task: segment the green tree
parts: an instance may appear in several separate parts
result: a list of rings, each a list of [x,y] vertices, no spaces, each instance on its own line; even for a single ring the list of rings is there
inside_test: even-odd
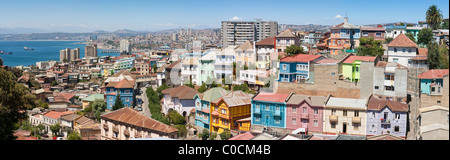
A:
[[[357,47],[357,55],[362,56],[381,56],[384,54],[384,50],[380,41],[375,40],[371,37],[369,38],[360,38],[360,45],[361,46]]]
[[[16,138],[13,135],[13,131],[16,127],[15,128],[15,124],[19,122],[19,119],[25,119],[27,116],[25,110],[34,108],[36,105],[35,101],[36,97],[30,93],[29,89],[23,85],[16,82],[16,78],[14,74],[0,67],[0,140],[11,140]]]
[[[414,35],[410,32],[409,32],[405,34],[407,37],[415,43],[416,43],[416,41]]]
[[[199,138],[201,138],[203,140],[207,140],[208,139],[210,135],[209,136],[209,131],[205,129],[202,131],[203,132],[198,134]]]
[[[440,60],[438,44],[433,42],[427,45],[428,53],[428,66],[430,70],[433,69],[439,69]]]
[[[443,20],[443,22],[440,27],[442,29],[449,29],[449,21],[450,20],[447,19]]]
[[[187,130],[185,125],[179,124],[177,125],[175,125],[174,128],[178,129],[178,137],[186,137],[188,130]]]
[[[130,70],[132,71],[136,71],[136,68],[134,67]]]
[[[38,125],[37,128],[39,132],[39,133],[43,133],[42,132],[45,128],[45,127],[42,123]]]
[[[428,25],[434,30],[438,29],[442,21],[443,17],[440,9],[438,9],[436,5],[431,5],[426,12],[426,20]]]
[[[215,132],[213,132],[210,137],[209,140],[213,140],[217,137],[217,133]]]
[[[387,37],[386,39],[385,37],[385,42],[388,43],[389,43],[394,39],[391,37]]]
[[[206,91],[207,89],[206,84],[204,83],[198,88],[198,92],[202,93]]]
[[[441,62],[440,63],[440,68],[443,69],[449,69],[449,50],[448,48],[444,46],[440,46],[439,49],[440,58],[439,58]]]
[[[72,132],[68,134],[68,140],[82,140],[82,138],[78,132]]]
[[[116,97],[116,99],[114,104],[112,108],[112,111],[123,108],[124,106],[122,101],[121,98],[120,94],[119,93]]]
[[[238,85],[233,86],[233,91],[241,90],[241,91],[245,92],[249,91],[248,85],[246,83],[242,83],[244,84]]]
[[[178,124],[184,125],[186,122],[184,117],[176,111],[175,110],[171,110],[170,112],[169,110],[169,116],[168,116],[170,121],[176,125],[180,125]]]
[[[163,98],[162,90],[168,89],[170,87],[168,85],[164,84],[162,84],[162,85],[158,87],[156,91],[159,98],[158,101]]]
[[[99,99],[95,99],[94,102],[93,101],[91,108],[92,106],[92,111],[93,115],[97,120],[99,123],[101,119],[100,118],[101,114],[104,113],[107,107],[106,101],[105,103],[103,100]]]
[[[420,44],[428,44],[433,41],[433,35],[432,30],[428,28],[425,28],[420,31],[419,30],[417,43]]]
[[[303,49],[303,47],[295,45],[293,45],[286,47],[285,53],[286,52],[289,56],[292,55],[296,55],[300,53],[304,54]]]
[[[222,140],[226,140],[230,138],[231,136],[230,131],[227,129],[225,129],[221,134],[220,132],[220,136]]]
[[[51,86],[54,86],[58,85],[57,81],[53,80],[51,83]]]
[[[156,73],[158,68],[157,69],[157,65],[155,63],[152,67],[153,71],[153,73]]]
[[[50,126],[50,131],[51,129],[52,133],[54,136],[59,135],[61,127],[59,123],[57,123],[55,124]]]

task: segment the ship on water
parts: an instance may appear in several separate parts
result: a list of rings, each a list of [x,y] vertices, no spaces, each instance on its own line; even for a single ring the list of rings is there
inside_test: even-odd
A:
[[[0,54],[12,54],[12,52],[10,52],[0,51]]]
[[[29,48],[25,46],[24,49],[27,50],[35,50],[33,48]]]

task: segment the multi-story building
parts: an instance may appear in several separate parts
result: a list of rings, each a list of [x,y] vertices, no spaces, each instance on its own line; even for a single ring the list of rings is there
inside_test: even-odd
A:
[[[268,37],[268,38],[261,40],[255,43],[256,55],[256,65],[257,69],[270,69],[271,63],[273,66],[273,64],[270,58],[270,54],[275,52],[275,48],[276,38],[274,37]]]
[[[374,66],[377,63],[379,58],[378,57],[366,56],[354,56],[353,54],[349,54],[348,56],[343,59],[340,63],[339,70],[339,79],[346,79],[352,82],[359,82],[361,72],[366,72],[361,70],[361,62],[365,61],[366,62],[372,62]]]
[[[64,62],[65,59],[68,62],[75,61],[73,60],[80,59],[80,49],[78,48],[73,49],[67,48],[63,50],[60,50],[60,62]]]
[[[283,31],[283,32],[276,36],[276,43],[275,41],[276,48],[278,52],[282,52],[284,53],[287,47],[292,46],[290,45],[295,45],[300,46],[300,37],[296,34],[290,29],[287,29]]]
[[[129,57],[127,58],[123,57],[123,58],[116,60],[114,64],[114,73],[116,73],[122,70],[130,70],[134,67],[135,59],[137,57]]]
[[[359,46],[360,29],[361,28],[354,25],[348,23],[348,17],[344,17],[344,23],[339,24],[330,28],[330,32],[331,32],[329,48],[330,50],[330,54],[334,55],[338,55],[339,51],[343,50],[344,49],[352,49],[350,50],[356,49],[357,46]]]
[[[402,102],[406,102],[407,98],[407,86],[408,72],[408,68],[396,63],[390,62],[379,61],[374,67],[373,62],[361,62],[361,68],[364,72],[361,73],[361,85],[360,96],[361,98],[370,96],[372,94],[379,96],[383,99],[394,101]]]
[[[196,112],[195,117],[195,125],[202,127],[208,130],[210,129],[210,112],[211,112],[210,108],[212,104],[210,103],[216,100],[229,93],[231,93],[230,92],[220,87],[216,87],[208,90],[201,94],[197,94],[194,98],[196,99],[195,104],[196,109],[195,107]]]
[[[246,40],[254,41],[258,41],[278,34],[278,23],[273,21],[264,21],[259,20],[255,21],[222,21],[221,38],[222,36],[222,48],[225,48],[231,45],[238,45],[243,44]]]
[[[154,138],[158,137],[171,138],[177,138],[178,130],[175,128],[158,121],[139,113],[138,111],[125,107],[115,111],[104,114],[101,117],[101,140],[129,140],[135,138]]]
[[[422,29],[422,27],[406,27],[406,31],[405,35],[406,33],[410,33],[414,36],[416,43],[418,39],[418,35],[419,33]]]
[[[318,55],[300,54],[298,54],[294,56],[288,56],[280,59],[280,63],[279,64],[280,68],[279,77],[278,81],[283,82],[305,83],[306,82],[313,81],[313,79],[310,79],[310,72],[314,70],[313,69],[312,64],[320,60],[325,58],[324,56]]]
[[[85,46],[85,57],[97,57],[97,46],[98,45],[94,44],[91,46]]]
[[[224,132],[224,130],[237,130],[239,126],[237,120],[243,119],[251,116],[251,99],[253,96],[253,94],[249,94],[238,90],[239,91],[234,91],[223,96],[222,97],[211,102],[212,103],[211,108],[211,131],[214,131],[220,133]],[[248,129],[243,131],[249,131]]]
[[[377,28],[369,27],[362,27],[361,30],[361,38],[373,38],[375,40],[381,41],[385,41],[385,28],[381,27],[375,27]]]
[[[385,26],[385,32],[386,30],[385,38],[392,38],[394,39],[401,34],[406,34],[406,25],[402,26],[397,26],[393,25],[395,26]]]
[[[262,69],[263,70],[258,70],[250,69],[248,70],[242,70],[240,71],[239,82],[247,84],[249,87],[259,91],[262,86],[263,88],[266,83],[266,81],[270,73],[266,70]]]
[[[322,96],[318,96],[296,95],[296,94],[291,96],[287,102],[286,117],[286,128],[296,130],[300,128],[305,134],[310,133],[317,133],[321,134],[323,129],[323,108],[329,97]]]
[[[166,84],[170,87],[175,87],[180,86],[182,82],[181,79],[181,64],[182,60],[178,60],[178,61],[173,62],[167,66],[165,68],[165,80]]]
[[[235,62],[235,54],[234,50],[235,46],[229,46],[216,54],[216,58],[214,64],[214,72],[216,80],[226,79],[226,77],[231,78],[232,78],[233,74],[233,62]]]
[[[135,68],[138,73],[139,71],[139,75],[147,75],[151,73],[152,71],[152,67],[150,63],[150,59],[146,58],[137,58],[135,59],[134,68]]]
[[[214,66],[217,52],[218,53],[220,53],[220,51],[215,50],[209,52],[205,55],[202,57],[198,59],[198,65],[199,71],[197,81],[197,85],[199,86],[206,82],[208,79],[209,78],[211,79],[215,77],[214,70],[215,67]]]
[[[200,93],[196,90],[192,88],[185,85],[184,85],[174,88],[169,88],[162,91],[163,96],[162,105],[162,113],[167,114],[170,110],[174,110],[176,111],[185,117],[189,114],[191,110],[195,108],[195,103],[196,99],[193,98]]]
[[[367,99],[362,99],[340,98],[330,97],[325,105],[323,114],[324,118],[324,122],[323,131],[324,134],[331,134],[336,135],[340,134],[357,135],[366,135],[366,112],[367,108],[366,105]]]
[[[388,49],[385,53],[384,57],[387,57],[388,61],[398,63],[409,68],[414,67],[421,67],[417,65],[423,65],[422,63],[418,64],[415,64],[413,58],[415,58],[419,55],[417,51],[418,51],[418,47],[416,43],[415,43],[411,40],[404,34],[400,34],[387,45]]]
[[[372,95],[369,98],[367,105],[367,109],[366,132],[366,136],[373,136],[383,134],[390,134],[404,138],[406,137],[407,127],[407,123],[408,119],[407,119],[409,108],[407,104],[399,102],[379,99],[377,96]]]
[[[245,66],[251,68],[250,66],[255,67],[257,66],[255,64],[256,60],[256,56],[254,46],[252,42],[248,40],[242,44],[240,45],[234,50],[235,54],[235,58],[237,66],[237,67],[241,67]]]
[[[114,82],[110,82],[104,87],[106,87],[107,109],[111,110],[112,109],[117,97],[120,95],[120,100],[121,100],[124,107],[133,107],[135,104],[135,95],[134,91],[135,81],[128,80],[127,78],[123,78],[122,80]]]
[[[268,127],[272,127],[286,129],[286,103],[293,94],[270,93],[266,92],[260,92],[252,98],[251,113],[251,126],[258,126],[263,129]]]
[[[119,51],[121,55],[130,55],[131,53],[131,45],[129,41],[130,40],[124,39],[120,40],[120,42]]]
[[[194,84],[198,84],[198,75],[199,71],[198,62],[198,58],[196,57],[190,57],[192,58],[187,58],[181,62],[181,80],[183,84],[188,82],[192,82]]]
[[[424,94],[431,95],[442,95],[444,91],[444,76],[449,75],[449,69],[433,69],[418,75],[418,77],[420,80],[420,92]]]

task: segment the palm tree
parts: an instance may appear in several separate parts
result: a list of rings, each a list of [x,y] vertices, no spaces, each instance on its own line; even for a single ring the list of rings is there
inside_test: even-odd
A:
[[[438,9],[436,5],[433,5],[429,7],[426,13],[426,20],[429,25],[430,25],[433,30],[436,30],[438,28],[442,21],[443,17],[440,9]]]

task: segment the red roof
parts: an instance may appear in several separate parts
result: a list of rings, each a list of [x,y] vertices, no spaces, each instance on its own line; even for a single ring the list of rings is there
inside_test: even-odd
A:
[[[344,63],[352,63],[356,60],[365,61],[369,61],[371,62],[375,60],[376,58],[377,57],[367,56],[357,56],[351,55],[347,57],[343,62]]]
[[[276,102],[285,102],[285,101],[289,96],[290,94],[271,93],[265,92],[260,92],[257,96],[252,99],[255,100],[263,101]]]
[[[379,111],[383,109],[386,106],[392,110],[392,111],[407,112],[408,112],[409,108],[408,105],[400,102],[394,101],[384,100],[380,99],[376,96],[371,96],[371,97],[368,102],[367,107],[368,110],[375,110]]]
[[[321,57],[324,57],[320,55],[301,54],[298,54],[294,56],[288,56],[280,59],[281,62],[307,62],[315,60]]]
[[[318,61],[315,63],[320,64],[328,64],[333,63],[337,63],[341,60],[329,59],[323,59]]]
[[[274,46],[275,44],[275,36],[271,36],[273,37],[269,37],[265,39],[259,41],[254,44],[258,46],[261,45],[267,45]]]
[[[253,135],[249,132],[245,132],[247,133],[243,133],[233,137],[227,140],[249,140],[255,136]]]
[[[418,47],[416,43],[415,43],[411,40],[404,34],[403,33],[399,35],[394,39],[386,46],[391,47],[412,47],[416,48]]]
[[[51,111],[45,114],[44,115],[44,116],[49,117],[55,119],[57,119],[61,117],[63,115],[70,114],[74,113],[72,111],[68,111],[60,112],[55,111]]]
[[[449,74],[449,69],[434,69],[423,73],[418,76],[420,80],[421,79],[429,79],[444,78],[442,77]]]

